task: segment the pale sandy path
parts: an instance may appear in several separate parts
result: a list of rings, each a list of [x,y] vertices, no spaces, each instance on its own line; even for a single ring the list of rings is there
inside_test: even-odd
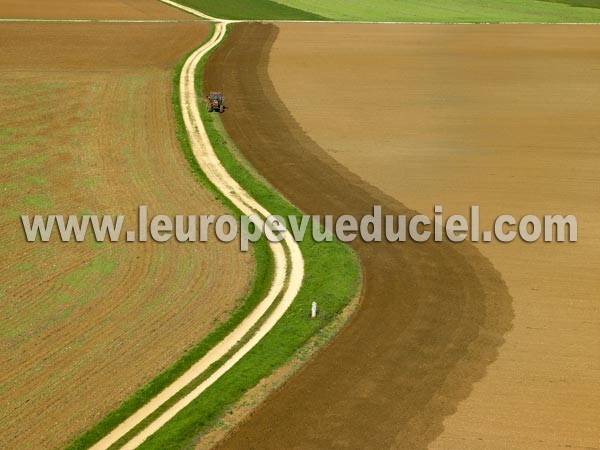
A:
[[[123,448],[132,449],[137,447],[196,398],[231,368],[261,340],[275,325],[291,305],[300,289],[304,274],[304,262],[299,247],[290,235],[287,234],[282,242],[269,244],[274,255],[274,280],[269,293],[253,312],[230,334],[183,375],[94,446],[94,450],[107,449],[145,419],[167,401],[229,352],[241,339],[245,337],[277,299],[282,298],[274,310],[247,343],[242,347],[214,373],[190,393],[177,402],[132,439]],[[182,70],[180,85],[180,90],[183,114],[195,157],[210,181],[246,215],[255,215],[265,218],[272,214],[257,202],[230,176],[220,162],[213,149],[201,119],[198,107],[198,100],[194,85],[196,68],[201,59],[222,41],[226,32],[228,21],[218,21],[215,27],[215,31],[211,39],[188,58]],[[196,15],[212,20],[219,20],[195,11]],[[176,3],[165,0],[168,4],[179,7]],[[261,227],[265,226],[264,220],[260,219]],[[190,13],[190,8],[180,7]]]
[[[179,4],[170,0],[159,0],[163,3],[174,7],[184,11],[188,13],[205,19],[214,21],[219,22],[226,22],[222,19],[216,18],[207,14],[201,12],[192,8]],[[233,21],[228,21],[228,23],[235,22]],[[218,41],[216,45],[214,46],[218,45]]]

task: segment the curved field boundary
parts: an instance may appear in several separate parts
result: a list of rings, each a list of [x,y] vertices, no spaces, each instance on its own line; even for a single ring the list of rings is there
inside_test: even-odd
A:
[[[355,448],[389,448],[424,449],[440,431],[444,420],[466,396],[494,359],[512,320],[511,297],[499,273],[471,244],[458,245],[430,242],[368,243],[356,238],[350,245],[360,257],[364,281],[360,307],[348,323],[325,348],[318,352],[302,370],[292,377],[232,432],[218,448],[231,449],[334,448],[345,445]],[[383,214],[413,216],[416,212],[368,184],[337,162],[302,130],[279,97],[268,72],[270,50],[279,30],[271,24],[237,24],[225,43],[216,51],[206,69],[204,80],[206,87],[218,83],[236,101],[236,106],[221,118],[226,129],[244,156],[275,188],[307,214],[361,217],[372,210],[373,205],[382,205]]]
[[[178,379],[122,423],[91,448],[96,450],[107,449],[133,429],[235,347],[238,342],[247,336],[267,311],[280,299],[277,305],[251,338],[205,381],[167,410],[126,444],[123,448],[135,448],[197,397],[232,367],[260,341],[274,326],[290,306],[300,289],[304,275],[304,263],[301,251],[291,235],[287,234],[282,242],[269,244],[274,256],[275,274],[272,287],[267,296],[239,326]],[[184,65],[180,82],[180,93],[182,112],[195,158],[210,182],[232,202],[243,214],[261,216],[260,227],[266,226],[264,218],[272,215],[248,194],[227,172],[220,162],[213,149],[201,119],[195,87],[195,71],[200,60],[221,42],[225,35],[228,21],[221,21],[216,24],[212,38],[190,56]],[[166,2],[175,6],[174,2]],[[199,11],[196,15],[203,16]]]
[[[361,287],[361,273],[358,260],[348,246],[338,241],[321,243],[308,238],[298,243],[307,263],[305,269],[305,282],[293,303],[269,333],[233,369],[228,372],[140,446],[143,450],[185,447],[196,442],[196,438],[212,428],[245,393],[286,363],[303,348],[314,351],[329,341],[338,328],[329,328],[330,323],[352,303],[356,305]],[[263,182],[259,174],[254,172],[240,156],[239,151],[222,127],[220,115],[210,114],[201,108],[201,116],[213,146],[222,164],[241,186],[263,205],[284,217],[303,215],[300,211]],[[208,58],[201,60],[195,75],[197,92],[209,92],[211,87],[204,84],[205,71],[210,62]],[[312,301],[319,303],[319,313],[317,318],[311,319],[309,313]]]

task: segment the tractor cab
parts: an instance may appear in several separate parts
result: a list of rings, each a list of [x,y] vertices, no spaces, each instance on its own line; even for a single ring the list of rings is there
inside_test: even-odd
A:
[[[223,113],[225,108],[224,105],[224,95],[220,92],[211,92],[207,97],[207,111],[210,112],[217,111]]]

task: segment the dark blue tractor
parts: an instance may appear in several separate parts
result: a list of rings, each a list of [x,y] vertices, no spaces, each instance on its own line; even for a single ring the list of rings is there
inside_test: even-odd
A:
[[[225,109],[224,102],[224,95],[220,92],[211,92],[207,97],[207,111],[210,112],[217,111],[223,113]]]

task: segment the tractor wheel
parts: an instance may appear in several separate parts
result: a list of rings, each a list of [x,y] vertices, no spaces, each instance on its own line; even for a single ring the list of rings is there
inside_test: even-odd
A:
[[[224,111],[224,105],[220,105],[219,110],[220,113],[223,113]]]
[[[212,106],[209,102],[206,107],[206,108],[208,112],[212,112],[213,110]]]

